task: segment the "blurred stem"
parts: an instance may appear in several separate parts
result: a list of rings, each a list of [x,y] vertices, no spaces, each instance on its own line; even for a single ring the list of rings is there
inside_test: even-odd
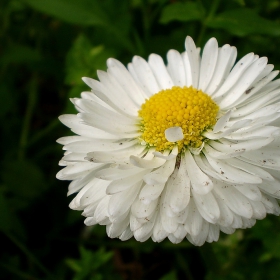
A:
[[[166,0],[159,1],[159,2],[155,8],[151,9],[151,8],[149,5],[149,1],[145,0],[143,0],[142,3],[143,24],[144,38],[145,45],[149,45],[150,38],[150,34],[151,26],[153,22],[157,16],[162,10],[162,8],[166,2]]]
[[[1,266],[4,270],[5,269],[11,273],[19,277],[19,278],[31,280],[31,279],[34,280],[39,279],[35,277],[30,275],[30,274],[25,273],[18,270],[13,266],[7,265],[9,264],[0,263],[0,268]]]
[[[215,252],[213,251],[212,244],[206,243],[203,246],[199,247],[199,251],[208,270],[213,272],[217,275],[221,274],[220,273],[220,266],[218,260],[217,260]]]
[[[212,3],[210,10],[208,14],[205,18],[205,19],[202,23],[201,27],[200,32],[197,39],[197,45],[199,45],[201,44],[204,37],[205,31],[206,33],[207,26],[207,22],[213,18],[219,6],[221,0],[213,0]],[[202,5],[201,1],[199,1],[201,4]]]
[[[28,93],[28,96],[26,109],[23,121],[23,123],[20,137],[19,144],[18,159],[21,160],[25,158],[26,149],[27,145],[30,128],[30,124],[36,102],[37,94],[38,83],[38,79],[36,74],[34,74],[30,82]]]
[[[135,44],[138,52],[138,55],[143,56],[147,55],[145,53],[145,49],[141,39],[137,31],[138,30],[134,30],[134,34],[133,32]]]
[[[176,253],[176,256],[178,263],[184,272],[186,277],[186,279],[190,280],[194,280],[194,279],[189,268],[188,262],[187,262],[185,257],[183,256],[181,252],[178,251],[177,255]]]
[[[149,7],[148,2],[147,0],[143,0],[142,3],[142,10],[143,20],[143,24],[144,40],[146,44],[149,42],[150,34],[150,26],[149,11]]]
[[[28,147],[35,143],[41,139],[45,136],[49,134],[53,129],[57,127],[60,123],[58,119],[54,119],[49,125],[43,129],[42,129],[29,140],[27,145]]]
[[[44,267],[30,251],[18,240],[15,237],[8,233],[5,233],[8,238],[26,255],[28,259],[32,261],[35,265],[36,264],[39,269],[47,275],[51,277],[52,276],[50,272]]]

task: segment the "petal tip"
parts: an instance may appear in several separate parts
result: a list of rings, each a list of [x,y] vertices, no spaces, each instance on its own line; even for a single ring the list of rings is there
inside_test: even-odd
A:
[[[176,127],[171,127],[165,130],[165,138],[170,142],[176,142],[182,140],[184,138],[183,131],[181,127],[178,127],[174,126]]]

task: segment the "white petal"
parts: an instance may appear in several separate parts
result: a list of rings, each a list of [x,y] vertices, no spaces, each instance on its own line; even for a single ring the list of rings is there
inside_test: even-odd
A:
[[[131,97],[136,105],[141,106],[145,101],[144,97],[145,95],[141,89],[134,80],[124,65],[117,60],[112,58],[107,59],[108,73],[112,75],[113,75],[117,82],[126,93],[129,97]]]
[[[104,166],[103,164],[99,164],[88,162],[78,162],[68,166],[61,170],[56,174],[56,177],[61,180],[72,180],[80,178],[85,176],[93,171],[98,170]]]
[[[155,157],[160,158],[166,160],[170,160],[174,158],[176,158],[177,152],[178,154],[178,149],[176,145],[174,148],[174,151],[176,148],[176,155],[175,153],[171,153],[164,151],[166,152],[161,153],[156,151],[154,152],[153,153]]]
[[[156,213],[155,215],[138,229],[135,231],[134,232],[134,236],[137,241],[143,242],[145,241],[151,236],[153,229],[154,223],[155,225]]]
[[[265,67],[267,63],[267,59],[268,58],[264,57],[259,59],[253,63],[248,68],[238,80],[235,85],[231,88],[229,92],[222,100],[219,104],[219,105],[221,109],[228,108],[248,89],[254,80],[261,72]]]
[[[215,38],[211,38],[206,44],[204,48],[202,56],[200,69],[199,84],[198,89],[205,91],[211,80],[212,76],[213,76],[216,64],[218,55],[218,44],[216,39]]]
[[[204,222],[202,226],[202,228],[199,234],[195,236],[191,235],[187,235],[187,239],[193,244],[197,246],[202,246],[205,242],[209,233],[209,224],[208,222]]]
[[[73,132],[83,136],[84,137],[90,137],[108,139],[114,139],[119,138],[111,134],[99,129],[83,124],[82,121],[77,115],[66,114],[60,116],[59,119],[63,124],[69,127],[70,127]]]
[[[178,171],[179,172],[174,172],[174,177],[172,185],[172,191],[170,195],[169,201],[169,205],[171,208],[173,212],[177,213],[181,212],[184,208],[186,208],[190,199],[190,181],[189,177],[186,172],[186,168],[185,161],[181,161],[180,167]]]
[[[141,224],[136,217],[131,214],[130,215],[130,228],[132,232],[133,230],[133,232],[142,226],[142,222]]]
[[[230,158],[232,159],[227,159],[227,163],[233,166],[243,170],[247,172],[255,175],[261,178],[267,180],[272,181],[275,179],[271,176],[272,175],[263,169],[251,164],[249,164],[236,158]]]
[[[170,50],[169,52],[168,50],[167,56],[168,64],[167,69],[174,83],[174,85],[182,87],[186,85],[186,76],[185,72],[184,65],[182,58],[179,52],[175,50]]]
[[[265,207],[263,203],[259,201],[250,201],[251,204],[253,209],[253,218],[258,219],[262,219],[266,217],[266,212],[267,214]]]
[[[221,183],[217,183],[214,190],[217,195],[224,201],[231,210],[242,217],[251,218],[253,214],[252,206],[251,205],[247,198],[244,196],[234,188],[229,185],[222,185]]]
[[[109,151],[125,149],[134,145],[139,142],[136,140],[132,141],[128,141],[127,139],[119,141],[113,141],[110,139],[93,139],[90,141],[78,141],[65,145],[64,148],[66,150],[78,153],[86,153],[86,154],[93,151]]]
[[[176,219],[175,219],[172,217],[168,217],[168,216],[161,213],[161,221],[163,229],[168,233],[172,233],[176,231],[178,227],[178,223],[177,223]]]
[[[207,145],[206,143],[204,148],[208,154],[215,158],[224,159],[237,156],[246,152],[246,153],[252,150],[257,150],[267,145],[273,141],[274,140],[271,136],[270,138],[265,138],[255,139],[239,142],[241,143],[236,144],[234,143],[230,144],[226,144],[225,145],[226,141],[221,139],[219,143],[215,141],[209,141]],[[208,145],[210,145],[215,149],[209,149],[207,148],[212,148]]]
[[[128,218],[119,223],[113,223],[109,225],[106,226],[106,230],[107,234],[110,238],[115,238],[120,236],[126,229],[129,223],[129,219]]]
[[[153,230],[152,237],[152,238],[154,242],[160,242],[164,240],[167,236],[168,234],[164,229],[161,222],[161,217],[162,216],[158,215],[157,216]]]
[[[155,54],[151,54],[149,57],[148,62],[161,89],[169,89],[173,87],[175,85],[174,84],[164,64],[163,60],[160,56]]]
[[[183,52],[182,55],[181,55],[184,66],[185,75],[186,85],[188,87],[192,86],[192,70],[189,58],[187,52]]]
[[[204,219],[211,223],[216,223],[220,216],[220,210],[215,198],[211,192],[208,193],[204,195],[200,195],[195,193],[196,192],[192,192],[195,204],[196,204],[197,208],[201,215]]]
[[[187,231],[184,227],[183,225],[179,225],[177,229],[173,234],[177,239],[178,241],[178,243],[182,241],[186,236],[187,235]]]
[[[114,94],[111,94],[111,87],[109,83],[105,83],[109,88],[105,87],[105,85],[98,81],[89,78],[83,77],[83,81],[90,87],[91,87],[95,95],[96,95],[104,102],[108,104],[117,111],[121,113],[125,114],[129,116],[137,116],[138,107],[134,104],[131,101],[127,96],[124,96],[122,91],[113,90]]]
[[[68,196],[78,191],[86,185],[90,181],[94,179],[94,172],[92,172],[82,178],[74,180],[69,184],[67,196]]]
[[[271,169],[280,170],[280,157],[279,150],[274,149],[270,149],[266,149],[258,150],[246,153],[241,156],[241,160],[258,166]]]
[[[270,195],[271,196],[275,198],[280,199],[280,181],[276,179],[273,181],[265,181],[261,184],[257,186],[263,191],[261,192],[263,192]]]
[[[187,149],[184,157],[183,155],[181,161],[185,160],[185,162],[187,170],[191,183],[191,185],[194,191],[199,194],[206,194],[212,190],[213,186],[212,180],[204,173],[201,170],[197,165],[193,158],[193,157]]]
[[[106,193],[109,195],[117,193],[127,189],[134,184],[139,182],[142,181],[143,177],[148,171],[145,170],[143,171],[128,177],[112,181],[108,186],[106,190]]]
[[[220,226],[220,230],[225,233],[227,234],[231,234],[235,232],[236,229],[231,227],[226,227]]]
[[[154,75],[148,63],[142,58],[138,56],[134,56],[132,61],[136,75],[143,88],[145,88],[148,93],[149,91],[149,93],[148,97],[160,91],[161,89],[158,84]]]
[[[206,131],[206,132],[202,134],[209,139],[219,139],[225,137],[231,139],[233,138],[230,136],[234,135],[234,132],[249,125],[252,121],[253,120],[248,120],[244,119],[246,120],[241,120],[234,123],[231,127],[227,128],[222,128],[223,132],[219,133],[214,133],[211,131]],[[241,138],[242,140],[244,139],[242,138]],[[229,137],[227,136],[230,135]],[[240,139],[239,137],[238,139]]]
[[[186,52],[189,62],[191,73],[191,81],[188,76],[189,72],[187,69],[185,69],[187,77],[187,81],[190,82],[192,84],[187,84],[187,86],[191,86],[191,85],[195,88],[198,88],[199,70],[199,65],[200,61],[199,60],[199,56],[194,42],[192,38],[188,36],[187,37],[185,43]],[[186,63],[185,66],[186,68]]]
[[[214,192],[213,193],[214,197],[215,197],[220,210],[220,217],[218,221],[218,224],[224,227],[227,227],[231,225],[233,221],[233,214],[232,212],[224,201]]]
[[[253,53],[248,53],[250,54],[245,55],[242,59],[238,61],[232,70],[224,83],[220,88],[213,96],[215,98],[222,96],[224,94],[235,85],[235,84],[249,66],[250,65],[251,65],[255,58]]]
[[[151,201],[156,199],[159,197],[163,190],[165,185],[165,183],[161,184],[151,184],[153,185],[148,184],[144,185],[144,186],[141,191],[139,195],[139,199],[144,203],[147,204],[151,203]]]
[[[232,113],[232,110],[230,110],[218,120],[213,129],[213,133],[216,133],[222,130],[226,127],[227,123],[229,120]]]
[[[109,216],[107,209],[108,209],[108,205],[110,198],[109,196],[105,196],[99,203],[96,209],[94,214],[94,218],[97,222],[98,223],[103,220],[107,217]]]
[[[208,86],[205,91],[206,92],[211,96],[219,87],[224,81],[228,75],[235,61],[237,53],[236,48],[229,45],[224,45],[220,50],[219,48],[217,61],[214,73],[212,78],[210,81]]]
[[[213,168],[216,172],[220,173],[221,178],[225,181],[231,182],[239,184],[246,183],[250,183],[254,184],[255,183],[257,184],[262,182],[262,179],[257,176],[251,174],[243,171],[242,170],[232,166],[228,165],[225,160],[220,160],[213,158],[206,154],[207,159],[209,163]]]
[[[130,164],[130,161],[129,156],[132,155],[138,156],[142,155],[142,154],[146,147],[138,145],[134,145],[134,146],[124,149],[115,151],[103,152],[95,151],[97,152],[92,152],[88,153],[86,159],[93,162],[100,163],[109,163],[126,164]]]
[[[175,165],[176,161],[176,158],[175,158],[168,161],[160,167],[154,171],[150,172],[149,174],[145,175],[143,179],[146,183],[151,185],[158,184],[164,184],[168,179],[174,170]]]
[[[176,142],[182,140],[184,138],[183,131],[181,127],[171,127],[165,130],[165,135],[166,139],[170,142]]]
[[[244,184],[246,185],[233,185],[237,190],[241,192],[241,193],[252,201],[261,201],[262,196],[258,186],[254,185]]]
[[[136,183],[135,185],[124,191],[113,195],[111,197],[108,206],[108,211],[109,215],[113,217],[117,217],[121,215],[127,211],[130,207],[138,194],[141,186],[141,183]]]
[[[97,115],[101,117],[110,119],[111,121],[115,119],[118,119],[118,121],[124,124],[129,125],[133,125],[136,123],[137,119],[133,117],[128,117],[113,110],[107,108],[91,100],[81,99],[76,99],[74,103],[75,103],[75,105],[81,108],[86,113],[92,114],[95,116]]]
[[[263,194],[262,197],[262,202],[264,205],[268,214],[269,213],[276,215],[279,215],[280,213],[280,208],[278,203],[276,199],[267,195]]]
[[[206,241],[210,243],[214,241],[218,241],[219,237],[220,229],[218,225],[209,224],[209,231]]]
[[[67,137],[62,137],[56,140],[56,142],[60,144],[65,145],[75,142],[82,141],[87,141],[91,139],[92,138],[87,137],[77,136],[65,136]]]
[[[119,238],[120,238],[121,241],[125,241],[129,239],[133,236],[133,232],[131,231],[129,227],[127,227],[127,229],[121,234]]]
[[[149,216],[153,214],[154,210],[155,211],[158,204],[158,200],[154,200],[150,202],[152,203],[146,204],[144,204],[140,199],[136,199],[132,206],[131,211],[132,214],[137,218],[144,218]]]
[[[192,236],[197,236],[200,232],[202,228],[204,221],[195,204],[193,200],[194,199],[191,199],[188,207],[189,209],[187,218],[186,222],[184,226],[188,233]]]
[[[266,126],[264,127],[257,127],[259,128],[252,127],[245,130],[240,130],[229,135],[230,136],[225,135],[225,136],[227,139],[236,140],[247,140],[259,138],[264,136],[265,135],[268,137],[272,137],[279,136],[280,134],[280,128],[278,127],[270,126]]]
[[[108,104],[102,100],[92,92],[88,91],[84,92],[82,92],[81,95],[82,99],[86,100],[95,101],[93,102],[97,103],[103,107],[104,107],[113,111],[118,113],[118,111],[116,110]],[[121,113],[125,115],[127,115],[122,112],[123,111],[119,111],[120,114]]]
[[[279,71],[274,71],[268,75],[254,84],[249,87],[242,96],[233,103],[232,106],[241,106],[248,103],[248,102],[251,103],[252,101],[257,99],[266,95],[269,91],[266,92],[266,89],[262,87],[264,87],[267,83],[269,85],[272,80],[279,74]],[[271,104],[274,102],[268,102]],[[264,102],[263,105],[266,105]],[[267,89],[270,88],[268,87],[267,87]],[[279,98],[280,97],[276,98],[279,99]],[[269,99],[272,100],[274,99]]]
[[[163,165],[163,164],[167,161],[161,158],[155,157],[153,159],[149,160],[134,156],[130,156],[130,162],[135,166],[141,168],[149,169],[153,168],[157,168]]]
[[[141,172],[141,174],[143,170],[140,169],[135,167],[136,168],[126,170],[115,168],[114,168],[108,167],[110,168],[105,168],[99,171],[95,174],[95,177],[99,178],[99,179],[112,181],[115,180],[123,179],[137,174]]]
[[[139,128],[135,125],[128,125],[121,122],[117,117],[113,120],[108,117],[107,118],[93,114],[83,113],[79,113],[78,116],[85,123],[92,126],[105,131],[109,133],[119,135],[121,139],[121,137],[126,137],[126,133],[128,137],[134,137],[139,135],[139,131],[138,133]]]

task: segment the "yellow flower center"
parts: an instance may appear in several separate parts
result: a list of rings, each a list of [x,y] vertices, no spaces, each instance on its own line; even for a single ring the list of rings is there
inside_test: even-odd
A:
[[[182,87],[175,86],[170,89],[163,90],[152,96],[142,105],[138,113],[141,120],[141,129],[142,133],[140,140],[145,142],[147,145],[155,147],[157,151],[163,151],[167,149],[172,149],[176,144],[180,153],[183,147],[188,146],[196,148],[200,147],[203,142],[204,138],[202,134],[205,130],[215,125],[217,118],[217,113],[219,109],[218,105],[205,93],[192,87]],[[181,127],[183,134],[183,139],[174,143],[167,140],[165,136],[165,130],[172,127]]]

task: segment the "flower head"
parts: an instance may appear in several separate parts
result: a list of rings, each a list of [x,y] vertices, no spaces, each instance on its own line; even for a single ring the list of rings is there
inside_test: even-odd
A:
[[[252,227],[258,219],[263,219],[268,212],[279,216],[280,210],[276,199],[280,198],[280,137],[280,80],[273,80],[279,72],[273,70],[273,65],[267,64],[267,58],[249,53],[236,63],[237,48],[226,45],[219,48],[215,38],[210,39],[205,45],[202,55],[191,38],[187,36],[185,44],[186,51],[181,54],[173,49],[167,53],[167,67],[160,56],[151,53],[148,62],[136,55],[127,68],[116,59],[107,59],[108,72],[98,71],[99,81],[88,78],[82,79],[93,90],[81,93],[81,98],[71,99],[79,113],[75,115],[63,115],[59,119],[77,135],[61,138],[57,141],[64,145],[65,154],[60,163],[64,168],[56,176],[62,180],[71,180],[68,195],[78,193],[69,205],[72,209],[83,210],[86,225],[105,224],[108,236],[126,240],[134,236],[136,240],[144,241],[151,237],[157,243],[168,237],[171,242],[178,243],[186,237],[192,243],[197,245],[218,240],[220,231],[230,234],[238,228]]]

